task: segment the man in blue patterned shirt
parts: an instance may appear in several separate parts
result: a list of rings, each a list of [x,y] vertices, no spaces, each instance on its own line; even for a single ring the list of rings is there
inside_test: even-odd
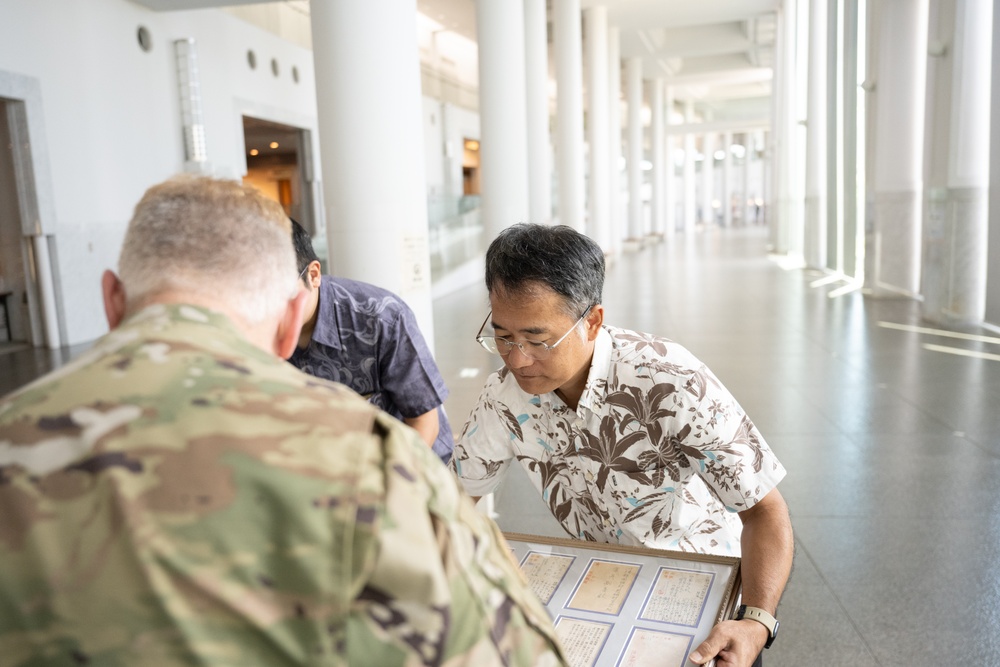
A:
[[[413,311],[395,294],[370,284],[323,274],[308,232],[293,219],[292,233],[301,279],[309,290],[298,347],[288,361],[301,370],[315,376],[344,384],[416,430],[445,464],[450,460],[454,446],[453,435],[443,407],[448,391],[417,324]]]

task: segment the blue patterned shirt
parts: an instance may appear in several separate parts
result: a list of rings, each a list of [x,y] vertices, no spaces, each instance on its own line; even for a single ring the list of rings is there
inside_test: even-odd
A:
[[[332,276],[322,276],[316,324],[309,345],[304,349],[296,349],[289,361],[298,368],[314,376],[342,383],[398,419],[417,417],[437,407],[440,429],[432,450],[447,464],[454,447],[451,428],[442,406],[448,391],[417,324],[413,311],[395,294],[370,284]]]

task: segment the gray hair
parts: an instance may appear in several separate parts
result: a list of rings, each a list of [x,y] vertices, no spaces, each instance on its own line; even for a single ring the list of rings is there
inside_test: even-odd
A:
[[[260,191],[235,182],[204,177],[178,176],[150,188],[137,205],[127,230],[119,259],[119,272],[129,302],[134,303],[167,291],[204,295],[228,303],[231,312],[253,325],[279,315],[294,291],[296,271],[289,219],[279,204],[265,197]]]
[[[539,284],[546,286],[562,296],[567,312],[574,317],[580,317],[587,308],[601,303],[605,269],[604,254],[598,244],[588,237],[565,225],[553,226],[519,223],[502,230],[488,248],[486,255],[486,285],[489,292],[499,291],[508,293],[529,292]]]

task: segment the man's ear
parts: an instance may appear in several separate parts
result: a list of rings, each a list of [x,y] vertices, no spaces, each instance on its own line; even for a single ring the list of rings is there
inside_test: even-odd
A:
[[[116,329],[124,319],[126,308],[126,297],[123,283],[112,270],[104,270],[101,283],[104,308],[110,331]]]
[[[322,268],[320,262],[315,260],[308,265],[306,273],[306,279],[311,289],[314,289],[320,287],[322,280]]]
[[[295,350],[303,323],[303,315],[309,292],[301,288],[295,296],[287,301],[286,307],[275,332],[273,347],[273,352],[283,359],[288,359]]]
[[[592,306],[584,321],[588,341],[592,341],[596,339],[597,335],[603,324],[604,310],[602,304],[597,304]]]

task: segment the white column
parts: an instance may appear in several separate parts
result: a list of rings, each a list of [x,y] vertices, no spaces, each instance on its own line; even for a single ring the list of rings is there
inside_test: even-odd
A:
[[[695,231],[697,208],[696,198],[695,165],[695,154],[696,150],[695,135],[690,132],[684,135],[684,160],[683,173],[684,195],[684,213],[683,230],[689,233]],[[689,99],[685,101],[685,123],[690,124],[694,122],[694,105],[693,100]]]
[[[776,86],[775,101],[777,108],[774,141],[774,188],[776,211],[771,220],[771,237],[773,249],[777,253],[799,255],[801,248],[801,189],[798,185],[801,167],[798,134],[798,48],[799,0],[785,0],[778,15],[778,38],[776,44]]]
[[[416,0],[402,0],[389,5],[366,2],[318,2],[311,9],[318,119],[328,246],[333,274],[373,283],[397,293],[412,307],[426,341],[434,341],[428,242],[427,202],[419,56],[415,27]]]
[[[768,224],[773,215],[771,207],[774,200],[773,193],[773,181],[772,156],[768,148],[772,146],[771,132],[762,131],[756,134],[757,145],[761,152],[759,159],[759,193],[755,198],[755,213],[757,221],[763,224]]]
[[[628,114],[628,140],[627,144],[628,156],[627,163],[629,196],[628,237],[638,241],[643,235],[643,207],[641,198],[643,143],[642,104],[643,99],[642,78],[642,60],[638,57],[630,57],[626,63]]]
[[[805,212],[803,250],[805,265],[812,268],[826,267],[827,244],[827,68],[828,0],[811,0],[809,16],[809,38],[807,98],[806,154],[805,175]]]
[[[927,134],[924,161],[925,185],[923,219],[922,313],[925,319],[941,323],[977,324],[983,321],[985,311],[988,231],[989,143],[983,139],[990,133],[990,73],[992,3],[987,0],[933,0],[930,5],[929,54],[926,120]]]
[[[589,215],[588,234],[609,254],[612,250],[610,223],[610,189],[608,163],[610,150],[609,139],[610,122],[608,108],[609,104],[608,41],[607,8],[602,5],[585,10],[586,52],[588,71],[588,121],[587,125],[589,144]]]
[[[995,213],[989,217],[988,264],[985,320],[1000,329],[1000,215],[995,214],[1000,210],[1000,64],[991,69],[991,110],[989,146],[990,150],[990,189],[989,210]],[[992,63],[1000,63],[1000,39],[994,39],[992,49]],[[992,22],[994,35],[1000,34],[1000,11],[994,11]]]
[[[774,64],[771,91],[771,121],[770,130],[766,136],[767,142],[764,152],[766,156],[780,156],[783,148],[781,144],[784,137],[783,129],[785,122],[784,114],[786,109],[782,102],[784,98],[784,88],[787,83],[788,75],[785,70],[785,62],[784,53],[787,48],[787,34],[785,29],[786,19],[783,7],[779,7],[776,17],[775,39],[773,49]],[[762,160],[762,164],[768,162],[766,174],[762,172],[761,185],[761,195],[764,200],[764,204],[772,213],[768,218],[768,250],[774,252],[780,252],[780,233],[778,227],[780,216],[772,214],[780,210],[780,195],[781,169],[783,162],[780,158],[768,161]],[[772,198],[772,192],[778,196]]]
[[[42,322],[46,346],[50,349],[60,349],[61,343],[58,315],[56,307],[55,288],[49,251],[48,236],[41,234],[32,237],[34,254],[35,267],[41,304]]]
[[[528,220],[529,213],[527,139],[527,117],[523,3],[506,0],[476,0],[476,14],[479,63],[480,154],[482,217],[488,243],[502,230],[510,225]]]
[[[725,132],[723,136],[723,141],[722,148],[725,153],[723,164],[723,183],[721,201],[723,212],[723,226],[727,228],[732,227],[732,204],[733,186],[732,163],[732,149],[733,137],[732,132]]]
[[[753,222],[752,211],[753,207],[750,201],[751,194],[750,189],[750,176],[752,159],[755,154],[755,146],[752,133],[748,132],[743,135],[743,142],[745,149],[743,161],[742,178],[742,197],[741,201],[742,213],[742,226],[748,226]]]
[[[877,46],[876,111],[874,145],[875,164],[873,177],[875,186],[875,210],[872,228],[866,240],[866,257],[872,257],[864,281],[875,296],[898,294],[915,296],[919,289],[921,245],[920,223],[921,217],[922,163],[927,45],[928,0],[884,0],[881,5]]]
[[[715,225],[715,213],[712,201],[716,199],[714,165],[716,146],[716,133],[708,132],[703,135],[703,144],[702,151],[703,155],[701,180],[702,184],[701,200],[701,221],[706,228]]]
[[[651,134],[652,160],[653,168],[651,173],[652,197],[651,234],[658,236],[663,236],[666,216],[665,209],[665,193],[664,189],[667,172],[665,164],[664,100],[664,80],[658,78],[650,81],[651,93],[650,99],[651,115]]]
[[[559,219],[561,223],[572,227],[581,232],[585,231],[584,187],[582,60],[582,45],[580,0],[553,0],[552,6],[553,20],[553,44],[557,85],[557,144],[556,148],[559,191]],[[504,3],[511,0],[497,0]]]
[[[551,184],[552,176],[549,127],[548,52],[546,0],[524,0],[527,119],[527,167],[529,202],[529,218],[531,222],[546,224],[552,220]]]
[[[609,154],[608,165],[610,184],[610,233],[613,255],[619,254],[626,231],[625,227],[624,200],[622,195],[621,172],[620,165],[623,157],[622,146],[620,33],[618,27],[610,27],[608,33],[609,91]]]
[[[676,231],[676,205],[677,201],[675,183],[675,156],[674,152],[675,140],[674,136],[668,132],[674,107],[674,92],[672,87],[665,85],[665,106],[664,110],[665,128],[664,165],[665,170],[664,179],[664,234],[671,237]]]

